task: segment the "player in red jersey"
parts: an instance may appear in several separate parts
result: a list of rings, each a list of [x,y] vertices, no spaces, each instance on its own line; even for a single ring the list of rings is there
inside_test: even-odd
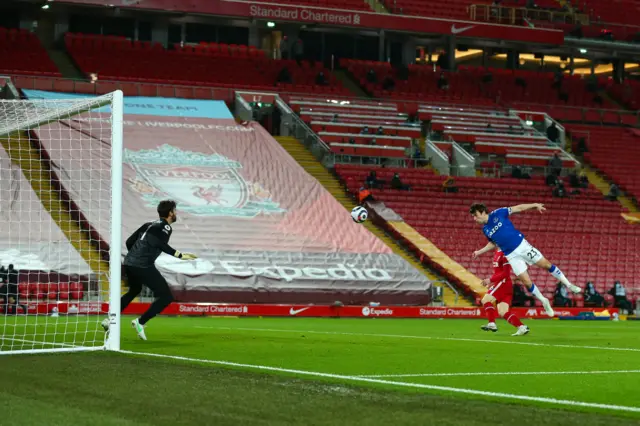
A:
[[[529,328],[520,321],[520,320],[510,309],[513,293],[513,284],[511,278],[511,267],[507,258],[502,251],[497,250],[494,255],[493,262],[494,274],[490,277],[482,281],[483,286],[489,287],[488,291],[482,299],[482,304],[489,321],[488,324],[482,327],[482,330],[496,332],[498,329],[494,321],[498,314],[517,329],[513,336],[520,336],[529,333]]]

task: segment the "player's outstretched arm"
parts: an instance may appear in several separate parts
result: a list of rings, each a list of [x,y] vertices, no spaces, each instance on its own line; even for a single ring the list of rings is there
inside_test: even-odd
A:
[[[474,259],[489,251],[493,250],[496,246],[493,242],[489,242],[486,246],[479,250],[475,251],[474,252],[472,256],[473,260]]]
[[[542,213],[542,212],[546,210],[546,209],[542,203],[533,203],[531,204],[522,204],[514,206],[510,208],[511,212],[511,214],[522,212],[535,209]]]

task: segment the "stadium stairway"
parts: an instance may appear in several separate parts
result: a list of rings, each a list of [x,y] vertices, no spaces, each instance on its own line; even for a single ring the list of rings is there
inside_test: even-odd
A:
[[[37,28],[35,34],[43,47],[45,48],[48,55],[51,60],[55,65],[64,78],[79,80],[86,80],[85,75],[77,68],[64,48],[64,44],[56,42],[54,37],[50,36],[55,32],[55,20],[50,17],[39,19]]]
[[[380,0],[365,0],[365,4],[366,2],[375,12],[380,13],[388,14],[389,12],[382,1]]]
[[[352,79],[347,71],[343,70],[336,70],[332,72],[336,78],[341,82],[342,82],[343,86],[349,90],[354,94],[359,97],[364,98],[369,98],[370,96],[361,88],[359,84]]]
[[[564,0],[556,0],[558,4],[562,7],[566,7],[569,12],[575,12],[575,11],[570,1]]]
[[[42,159],[39,153],[31,144],[29,137],[25,133],[16,134],[1,138],[0,140],[13,163],[19,166],[43,205],[55,222],[93,271],[105,271],[99,278],[102,291],[107,291],[109,283],[108,276],[109,265],[101,256],[98,250],[91,242],[88,234],[81,229],[77,221],[72,218],[65,203],[60,198],[57,191],[52,185],[48,168]]]
[[[64,78],[72,79],[77,80],[86,80],[86,76],[77,68],[67,53],[64,51],[52,48],[46,50],[50,58],[54,63]]]
[[[607,101],[608,101],[618,109],[622,111],[625,111],[629,109],[625,107],[625,106],[609,94],[607,90],[601,89],[602,90],[598,90],[597,94]]]
[[[583,169],[590,183],[592,184],[604,195],[608,194],[611,183],[603,176],[590,166],[583,162]],[[626,208],[632,212],[639,212],[638,207],[629,197],[625,196],[619,196],[618,201],[622,206]]]
[[[281,145],[306,171],[320,182],[344,207],[350,211],[357,204],[347,194],[344,188],[336,177],[332,174],[313,156],[309,150],[296,139],[292,137],[274,137]],[[387,235],[383,230],[375,225],[369,220],[363,225],[396,253],[425,275],[432,281],[442,280],[415,258],[413,254]],[[445,285],[443,288],[443,299],[446,306],[472,306],[470,302],[463,297],[459,297],[456,305],[455,296],[452,290]]]

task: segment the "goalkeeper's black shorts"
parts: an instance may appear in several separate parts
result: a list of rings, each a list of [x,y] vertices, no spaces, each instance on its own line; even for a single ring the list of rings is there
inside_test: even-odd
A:
[[[127,276],[128,284],[131,291],[136,291],[140,292],[142,290],[142,286],[146,286],[153,292],[155,297],[161,297],[167,294],[172,294],[169,286],[165,279],[155,267],[143,268],[136,267],[125,265],[125,269]]]

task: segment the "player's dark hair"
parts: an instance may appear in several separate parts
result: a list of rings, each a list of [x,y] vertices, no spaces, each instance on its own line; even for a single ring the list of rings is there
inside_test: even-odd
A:
[[[486,206],[484,204],[480,203],[475,203],[473,204],[472,204],[469,210],[469,212],[471,215],[475,215],[476,212],[483,213],[489,212]]]
[[[169,216],[170,212],[176,208],[177,204],[175,201],[171,200],[163,200],[158,204],[157,209],[158,214],[160,218],[166,218]]]

